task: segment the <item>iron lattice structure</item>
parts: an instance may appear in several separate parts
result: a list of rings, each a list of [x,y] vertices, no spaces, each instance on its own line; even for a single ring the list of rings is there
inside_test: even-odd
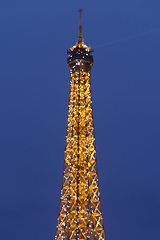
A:
[[[68,119],[65,154],[65,165],[60,203],[60,209],[56,234],[55,239],[60,240],[78,239],[83,240],[87,239],[94,240],[104,240],[105,238],[100,200],[100,196],[98,184],[98,180],[96,166],[96,157],[95,142],[93,122],[92,111],[92,105],[90,85],[90,73],[93,62],[92,52],[89,46],[85,45],[82,36],[82,29],[81,18],[80,16],[79,35],[77,43],[68,51],[68,64],[70,68],[70,93],[68,115]]]

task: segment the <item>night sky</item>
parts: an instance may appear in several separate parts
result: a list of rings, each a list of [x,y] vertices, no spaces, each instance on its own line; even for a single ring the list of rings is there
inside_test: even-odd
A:
[[[84,39],[94,50],[94,58],[95,62],[92,71],[92,89],[94,121],[96,138],[97,159],[102,206],[107,240],[143,240],[160,239],[160,66],[160,0],[104,0],[100,1],[92,0],[69,0],[65,1],[43,0],[0,0],[0,7],[0,240],[51,240],[55,233],[59,208],[60,192],[62,181],[69,88],[69,70],[66,63],[66,50],[77,41],[78,9],[83,7],[84,13],[83,23],[84,29]]]

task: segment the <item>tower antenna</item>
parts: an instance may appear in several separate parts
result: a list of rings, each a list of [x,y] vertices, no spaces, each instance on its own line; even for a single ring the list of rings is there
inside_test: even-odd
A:
[[[82,16],[83,10],[81,9],[79,9],[79,25],[78,38],[78,44],[81,44],[83,41],[82,26]]]

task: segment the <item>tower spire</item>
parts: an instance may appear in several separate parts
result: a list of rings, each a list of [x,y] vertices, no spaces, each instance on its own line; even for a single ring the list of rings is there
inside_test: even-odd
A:
[[[83,43],[83,39],[82,28],[82,11],[83,13],[82,9],[79,9],[79,24],[78,37],[78,44],[82,44]]]

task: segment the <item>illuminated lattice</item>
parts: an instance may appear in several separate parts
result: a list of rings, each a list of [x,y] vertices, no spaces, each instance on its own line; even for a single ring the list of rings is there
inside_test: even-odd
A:
[[[70,75],[71,79],[70,86],[70,94],[68,116],[65,156],[65,166],[63,178],[63,183],[61,192],[60,207],[56,236],[55,239],[60,240],[78,239],[83,240],[88,239],[93,240],[104,240],[105,238],[102,214],[100,204],[98,181],[96,166],[96,159],[95,142],[92,113],[92,106],[90,86],[90,71],[93,64],[93,58],[89,47],[84,44],[82,38],[79,37],[79,40],[76,45],[71,48],[68,52],[68,64],[70,68]]]

